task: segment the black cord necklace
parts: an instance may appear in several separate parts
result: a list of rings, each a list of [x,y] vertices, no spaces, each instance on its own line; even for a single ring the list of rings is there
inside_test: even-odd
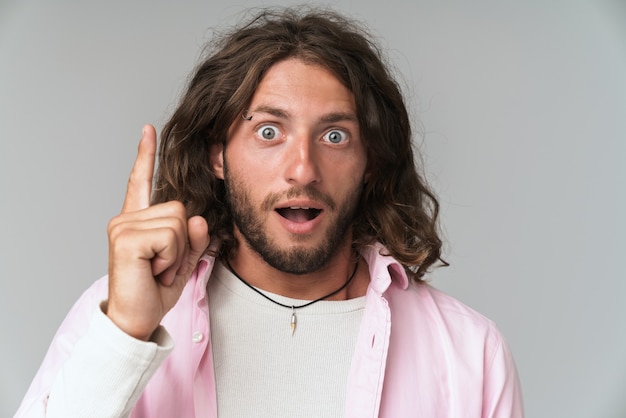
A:
[[[291,309],[291,317],[290,326],[292,335],[294,334],[297,324],[297,319],[295,311],[298,309],[306,307],[335,295],[347,287],[354,277],[358,268],[358,259],[355,265],[354,269],[345,283],[338,289],[324,296],[317,299],[298,306],[292,305],[287,305],[279,302],[271,298],[249,283],[245,280],[236,272],[227,259],[224,259],[227,267],[239,280],[251,289],[266,299],[279,306]]]

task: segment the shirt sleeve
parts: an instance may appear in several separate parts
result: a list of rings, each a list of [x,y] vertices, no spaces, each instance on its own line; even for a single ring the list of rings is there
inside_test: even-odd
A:
[[[493,348],[485,353],[483,397],[483,403],[482,418],[524,418],[524,413],[521,387],[515,363],[512,355],[502,335],[494,328],[491,333],[492,340],[492,344],[487,346]]]
[[[96,299],[103,292],[98,292],[98,284],[84,294],[74,306],[57,332],[45,358],[18,410],[15,417],[124,417],[129,415],[149,380],[173,348],[173,341],[165,329],[159,326],[149,342],[137,340],[121,331],[103,312]]]

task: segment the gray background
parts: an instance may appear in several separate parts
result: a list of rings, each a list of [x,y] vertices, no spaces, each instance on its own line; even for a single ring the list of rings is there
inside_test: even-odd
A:
[[[421,133],[416,139],[424,150],[424,167],[441,198],[447,258],[453,266],[435,271],[431,282],[495,320],[510,344],[519,368],[529,417],[626,417],[626,286],[624,261],[626,150],[626,5],[624,1],[453,1],[337,1],[335,7],[369,23],[399,71]],[[0,324],[0,416],[11,416],[28,386],[58,325],[79,294],[94,280],[107,272],[106,224],[119,210],[143,123],[154,123],[159,129],[169,115],[213,25],[232,22],[244,7],[261,4],[253,1],[153,2],[6,1],[0,2],[0,166],[1,173]]]

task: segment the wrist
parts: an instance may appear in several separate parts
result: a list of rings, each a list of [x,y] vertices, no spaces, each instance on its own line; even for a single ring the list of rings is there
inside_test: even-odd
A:
[[[125,314],[116,309],[115,305],[110,303],[108,299],[101,303],[100,308],[105,315],[111,320],[116,327],[126,334],[136,339],[143,341],[150,341],[153,335],[158,328],[158,324],[148,323],[144,321],[133,319],[131,315]]]

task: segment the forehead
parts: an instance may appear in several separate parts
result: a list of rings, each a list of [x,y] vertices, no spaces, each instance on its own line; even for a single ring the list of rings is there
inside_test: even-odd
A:
[[[353,113],[356,118],[356,107],[353,93],[329,70],[318,64],[313,64],[297,59],[288,59],[274,64],[265,74],[252,97],[249,108],[251,112],[258,111],[269,106],[295,111],[324,112],[332,112]]]

